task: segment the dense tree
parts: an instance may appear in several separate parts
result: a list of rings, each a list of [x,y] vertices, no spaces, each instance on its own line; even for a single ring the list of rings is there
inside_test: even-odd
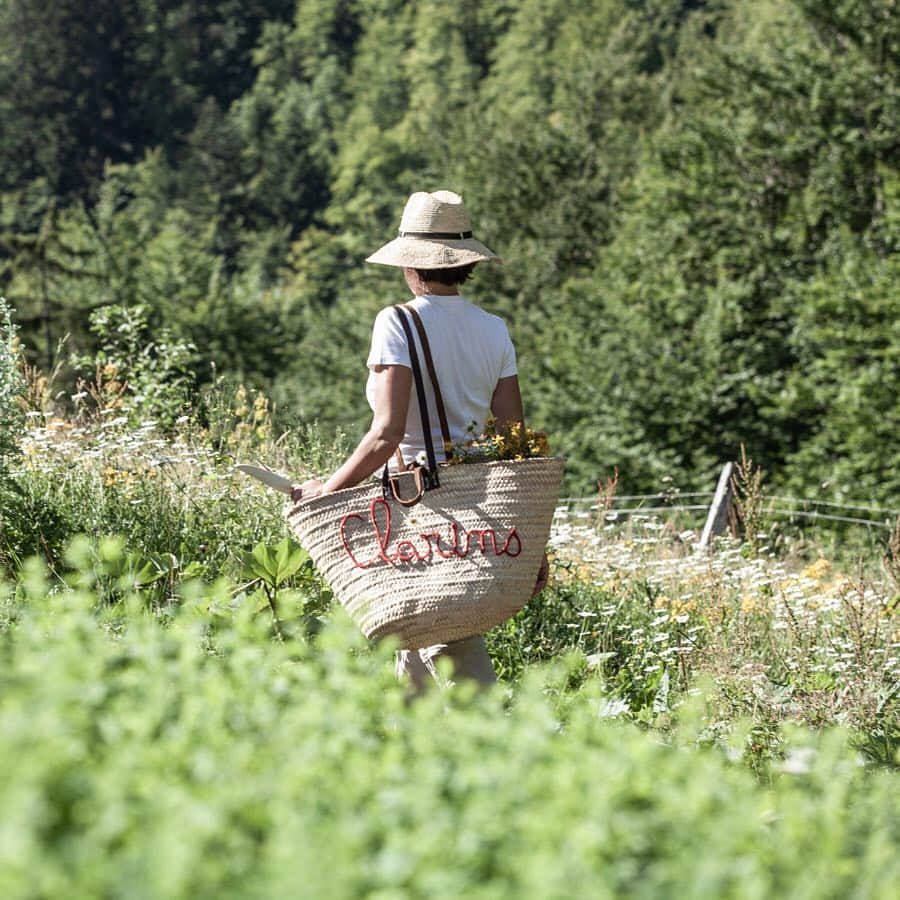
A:
[[[505,264],[478,269],[470,293],[509,320],[517,344],[529,415],[570,459],[569,479],[581,491],[617,465],[626,487],[655,489],[667,474],[683,485],[709,485],[719,463],[743,445],[790,488],[900,500],[900,486],[883,450],[900,438],[896,392],[900,307],[896,265],[900,171],[900,9],[879,0],[649,0],[437,2],[433,0],[234,0],[210,6],[185,0],[65,1],[40,10],[33,0],[5,0],[0,11],[0,285],[14,303],[30,353],[49,364],[61,334],[82,354],[97,345],[86,318],[97,307],[140,305],[149,325],[198,348],[191,362],[199,385],[210,378],[209,363],[270,390],[284,425],[307,419],[359,431],[365,422],[363,355],[377,309],[406,295],[399,273],[361,263],[394,230],[407,193],[444,186],[462,191],[484,239],[501,252]]]

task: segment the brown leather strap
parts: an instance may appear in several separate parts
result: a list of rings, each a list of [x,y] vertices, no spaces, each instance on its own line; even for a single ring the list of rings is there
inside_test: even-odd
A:
[[[436,407],[444,444],[445,455],[447,460],[451,459],[453,454],[450,433],[444,405],[435,369],[429,342],[424,326],[418,313],[411,304],[405,304],[404,309],[408,310],[413,320],[422,348],[429,377],[432,383]]]
[[[431,431],[426,392],[412,327],[407,318],[408,311],[402,305],[394,305],[393,309],[399,319],[406,338],[423,430],[427,467],[419,467],[424,490],[429,491],[440,487],[438,467]],[[384,497],[387,502],[391,491],[389,469],[386,462],[382,475],[382,488]]]

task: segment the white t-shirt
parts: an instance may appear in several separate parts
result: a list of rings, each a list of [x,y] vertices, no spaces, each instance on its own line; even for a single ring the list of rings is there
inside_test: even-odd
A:
[[[442,395],[451,438],[454,443],[464,441],[482,432],[490,414],[490,402],[499,379],[517,374],[516,354],[506,325],[502,319],[485,311],[459,296],[427,294],[410,302],[419,314],[428,337],[438,381]],[[411,368],[406,335],[395,311],[389,307],[380,311],[375,320],[367,366],[398,364]],[[405,436],[399,447],[408,464],[425,448],[420,412],[414,382],[411,389]],[[415,340],[428,402],[429,420],[437,461],[444,460],[443,443],[432,388],[421,346],[412,321],[408,319]],[[375,393],[373,375],[370,371],[366,392],[369,405],[374,409]]]

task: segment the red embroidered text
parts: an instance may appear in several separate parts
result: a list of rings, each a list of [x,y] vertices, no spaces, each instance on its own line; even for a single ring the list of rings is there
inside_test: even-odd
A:
[[[391,534],[392,526],[390,506],[383,498],[376,498],[369,506],[369,524],[378,548],[376,555],[367,560],[359,560],[349,546],[347,531],[353,521],[364,522],[364,516],[352,512],[341,519],[340,530],[341,541],[345,551],[357,568],[367,569],[382,561],[389,564],[430,561],[434,555],[443,559],[467,557],[475,549],[486,555],[518,557],[522,549],[521,541],[514,526],[501,544],[494,529],[472,529],[465,531],[456,523],[451,523],[445,535],[435,532],[419,533],[418,541],[402,540],[391,546]],[[383,522],[379,521],[379,511],[383,511]]]

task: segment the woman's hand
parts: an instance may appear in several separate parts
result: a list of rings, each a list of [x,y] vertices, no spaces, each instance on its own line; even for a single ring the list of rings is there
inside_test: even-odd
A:
[[[293,486],[291,492],[291,497],[292,501],[297,502],[310,500],[320,495],[323,491],[323,483],[319,480],[314,478],[306,481],[302,484]]]
[[[545,551],[532,594],[532,598],[538,595],[546,586],[549,580],[549,560]]]

